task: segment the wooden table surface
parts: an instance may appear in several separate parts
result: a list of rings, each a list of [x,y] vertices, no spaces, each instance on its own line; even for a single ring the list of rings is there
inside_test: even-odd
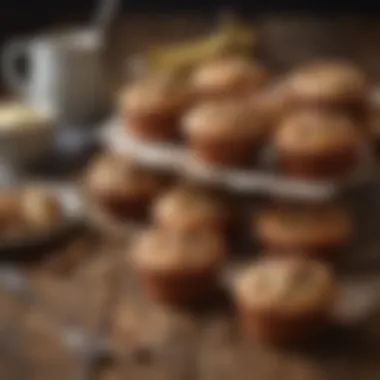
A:
[[[43,262],[23,268],[44,306],[28,305],[26,300],[13,297],[0,286],[0,380],[70,380],[77,379],[122,380],[231,380],[235,379],[280,380],[378,380],[380,376],[380,317],[375,315],[355,328],[335,328],[308,347],[291,350],[283,350],[260,346],[243,340],[236,322],[236,313],[228,300],[217,302],[204,310],[192,311],[169,310],[153,304],[145,298],[135,275],[128,265],[128,242],[107,233],[85,232],[50,254]],[[205,20],[194,16],[182,17],[130,18],[114,28],[109,56],[115,67],[116,77],[122,73],[122,59],[148,41],[177,38],[207,29]],[[356,253],[359,258],[364,252],[380,250],[380,202],[377,196],[380,186],[376,186],[366,195],[353,199],[353,206],[357,214],[360,239]],[[57,321],[84,329],[89,337],[107,337],[114,353],[113,360],[91,363],[85,357],[63,345],[57,333]]]
[[[202,310],[190,311],[167,309],[154,304],[146,298],[134,273],[128,264],[128,241],[112,235],[95,232],[85,232],[72,239],[64,246],[56,249],[41,263],[23,268],[39,298],[40,302],[29,305],[25,300],[12,296],[0,286],[0,337],[9,336],[7,347],[0,346],[0,378],[8,380],[70,380],[74,379],[125,380],[231,380],[235,379],[328,380],[363,380],[378,379],[380,375],[380,318],[376,315],[354,327],[333,326],[328,332],[309,345],[289,350],[261,346],[245,340],[238,326],[234,309],[228,299],[216,301]],[[88,338],[106,337],[112,348],[112,360],[88,361],[84,355],[68,348],[63,342],[57,326],[69,326],[80,327]],[[375,239],[356,253],[361,254],[379,241]]]

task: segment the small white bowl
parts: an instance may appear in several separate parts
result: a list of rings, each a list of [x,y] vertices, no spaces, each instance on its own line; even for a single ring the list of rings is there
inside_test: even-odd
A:
[[[0,103],[0,160],[4,161],[16,166],[24,166],[34,163],[44,155],[50,147],[54,137],[53,119],[27,106],[14,102],[7,102],[5,103]]]

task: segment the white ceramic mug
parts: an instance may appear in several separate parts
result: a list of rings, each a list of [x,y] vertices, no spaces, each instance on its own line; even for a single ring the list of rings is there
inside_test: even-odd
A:
[[[63,33],[59,33],[28,39],[10,42],[5,48],[3,56],[2,67],[4,79],[12,91],[16,92],[25,102],[47,113],[54,118],[77,122],[93,118],[105,111],[110,103],[110,91],[103,60],[103,41],[98,32],[90,30],[82,30]],[[22,57],[26,60],[27,71],[23,75],[18,68],[18,62]]]

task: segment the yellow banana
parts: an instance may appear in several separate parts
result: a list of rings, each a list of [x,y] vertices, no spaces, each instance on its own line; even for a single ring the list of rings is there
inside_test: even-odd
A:
[[[224,55],[233,53],[240,54],[250,54],[256,43],[256,37],[252,30],[244,25],[241,25],[235,22],[229,22],[223,24],[218,31],[210,35],[199,40],[152,48],[147,53],[145,58],[149,69],[156,71],[185,71],[204,61],[216,58]]]

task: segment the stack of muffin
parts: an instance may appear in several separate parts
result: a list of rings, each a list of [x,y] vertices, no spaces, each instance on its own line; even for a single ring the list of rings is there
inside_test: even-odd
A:
[[[152,141],[181,138],[198,159],[209,164],[231,166],[253,164],[263,146],[268,144],[274,148],[279,166],[284,173],[294,176],[328,178],[342,176],[354,168],[360,158],[363,142],[368,135],[365,125],[368,124],[370,87],[366,77],[358,70],[347,63],[317,63],[290,73],[283,78],[270,80],[269,72],[262,66],[241,58],[228,58],[205,64],[185,79],[171,76],[149,77],[128,87],[120,96],[120,114],[129,132],[142,139]]]
[[[358,166],[363,148],[375,131],[370,98],[371,89],[365,74],[346,63],[316,63],[290,73],[279,79],[271,79],[267,69],[260,64],[240,57],[230,57],[206,63],[185,78],[161,76],[149,77],[127,87],[120,98],[120,113],[128,132],[143,140],[156,141],[171,139],[182,140],[199,160],[208,164],[234,167],[253,164],[264,145],[270,145],[276,152],[279,169],[288,176],[311,179],[334,179],[346,175]],[[226,261],[229,248],[226,242],[227,231],[237,222],[234,208],[212,192],[190,186],[175,185],[171,187],[156,174],[114,155],[107,155],[96,162],[90,171],[87,184],[90,196],[109,214],[121,220],[131,216],[149,215],[153,226],[142,233],[133,246],[132,254],[133,262],[149,295],[158,302],[173,305],[192,304],[212,296],[218,285],[218,277]],[[273,204],[250,218],[252,236],[260,245],[264,256],[240,273],[232,291],[246,332],[255,339],[267,342],[290,342],[315,334],[327,321],[335,297],[336,281],[331,268],[350,241],[354,230],[351,215],[343,206],[336,204],[288,204]]]

